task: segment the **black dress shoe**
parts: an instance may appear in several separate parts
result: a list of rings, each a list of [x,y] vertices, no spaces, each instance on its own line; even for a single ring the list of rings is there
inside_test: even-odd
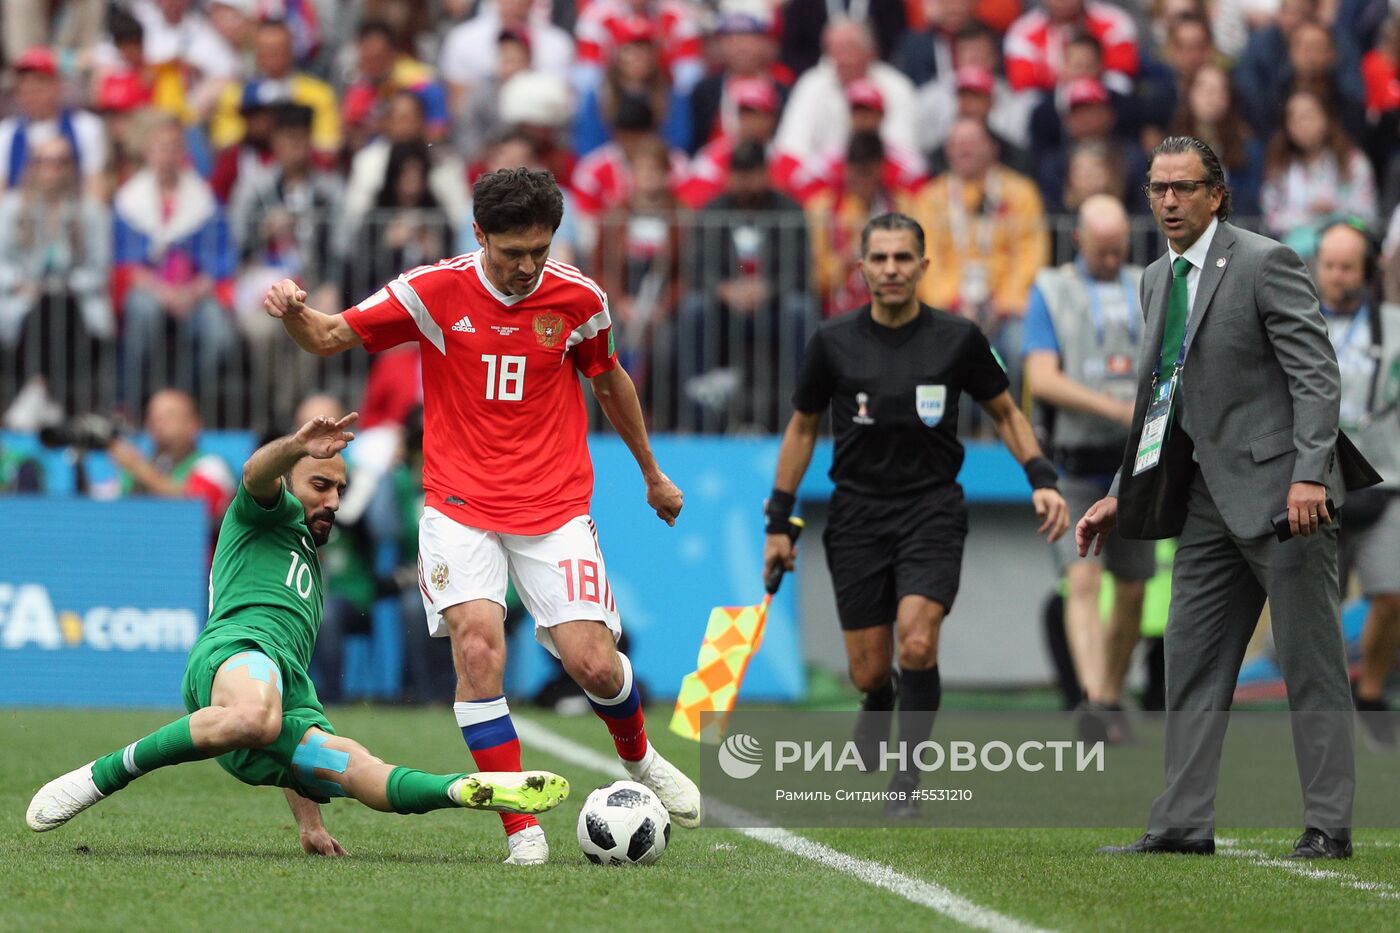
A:
[[[1350,839],[1340,839],[1330,836],[1320,829],[1309,827],[1297,840],[1294,851],[1286,857],[1292,859],[1350,859],[1354,853]]]
[[[1098,849],[1098,853],[1118,855],[1127,854],[1148,854],[1167,853],[1205,855],[1212,855],[1215,851],[1215,843],[1213,838],[1185,839],[1175,839],[1158,836],[1151,833],[1147,833],[1133,843],[1123,846],[1105,846]]]

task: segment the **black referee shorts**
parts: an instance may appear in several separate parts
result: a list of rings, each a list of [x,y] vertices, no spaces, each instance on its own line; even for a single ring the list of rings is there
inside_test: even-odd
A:
[[[960,485],[952,483],[914,494],[878,497],[837,489],[832,496],[823,542],[835,592],[841,629],[854,630],[895,623],[897,602],[906,595],[920,595],[940,603],[950,613],[958,591],[964,545],[968,527],[967,510]]]

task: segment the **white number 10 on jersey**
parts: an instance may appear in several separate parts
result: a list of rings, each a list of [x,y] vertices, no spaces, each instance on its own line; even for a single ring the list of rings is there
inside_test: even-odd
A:
[[[485,396],[486,400],[519,401],[523,396],[523,385],[526,356],[500,356],[484,354],[480,358],[487,366]]]

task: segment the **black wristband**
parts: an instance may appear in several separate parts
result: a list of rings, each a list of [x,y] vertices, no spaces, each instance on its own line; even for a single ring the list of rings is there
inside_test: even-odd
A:
[[[794,494],[774,488],[764,506],[765,521],[765,530],[767,534],[788,534],[790,518],[796,503],[796,499]]]
[[[1043,456],[1038,456],[1030,459],[1023,466],[1026,477],[1033,489],[1058,489],[1058,471],[1052,462]]]

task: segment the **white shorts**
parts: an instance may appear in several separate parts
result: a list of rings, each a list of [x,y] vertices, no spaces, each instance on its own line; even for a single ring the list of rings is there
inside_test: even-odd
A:
[[[558,658],[549,629],[556,624],[579,620],[596,620],[604,623],[617,641],[621,633],[620,618],[608,580],[594,524],[589,516],[577,516],[552,532],[535,536],[498,533],[464,525],[429,507],[420,520],[419,581],[431,636],[444,638],[449,634],[442,610],[471,600],[487,599],[505,606],[508,580],[513,582],[526,610],[534,618],[536,640]]]

